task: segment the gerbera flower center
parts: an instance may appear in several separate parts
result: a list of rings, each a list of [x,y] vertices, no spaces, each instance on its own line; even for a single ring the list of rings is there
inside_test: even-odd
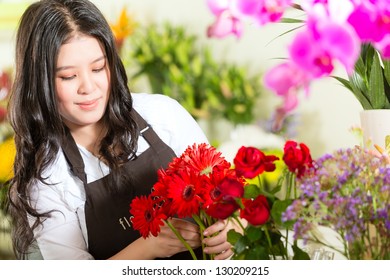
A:
[[[182,196],[184,200],[188,200],[186,201],[192,200],[193,196],[194,198],[195,193],[195,189],[193,185],[187,185],[183,190]]]
[[[217,187],[213,189],[210,193],[211,198],[214,200],[218,199],[221,195],[221,192],[219,188]]]
[[[205,168],[199,173],[202,175],[207,175],[211,173],[212,172],[212,168],[213,167],[209,166]]]
[[[153,216],[150,210],[146,210],[148,211],[145,211],[144,215],[145,219],[147,222],[151,222],[153,220]]]

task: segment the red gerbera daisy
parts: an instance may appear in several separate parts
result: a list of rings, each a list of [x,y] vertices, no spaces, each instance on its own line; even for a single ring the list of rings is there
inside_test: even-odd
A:
[[[145,238],[151,234],[156,237],[160,231],[160,226],[164,225],[163,220],[167,218],[165,214],[161,210],[159,207],[157,207],[151,196],[141,196],[133,199],[130,205],[130,214],[134,217],[130,218],[134,229],[139,231],[141,235]]]
[[[202,174],[208,174],[212,172],[214,167],[223,169],[230,168],[230,163],[222,156],[221,152],[218,152],[215,147],[209,146],[211,145],[204,143],[199,144],[194,144],[186,149],[182,155],[181,158],[184,164]]]
[[[168,190],[168,198],[172,199],[171,208],[172,212],[176,213],[178,217],[182,218],[191,216],[199,213],[200,198],[198,194],[202,179],[192,170],[188,170],[188,172],[182,170],[176,174],[171,174]]]

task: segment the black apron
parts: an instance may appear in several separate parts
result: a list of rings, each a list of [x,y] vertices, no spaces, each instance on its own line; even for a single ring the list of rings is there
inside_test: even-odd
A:
[[[68,132],[66,143],[63,147],[64,154],[73,173],[83,181],[86,194],[85,213],[88,241],[88,249],[90,254],[96,259],[106,259],[114,255],[123,249],[128,245],[140,237],[139,232],[133,229],[129,220],[130,216],[130,204],[133,198],[142,195],[149,195],[154,184],[157,180],[157,170],[161,168],[166,168],[171,160],[176,156],[171,148],[165,144],[139,114],[134,111],[136,121],[141,133],[150,146],[147,150],[133,160],[130,160],[120,168],[121,180],[122,185],[115,191],[109,190],[109,183],[113,182],[111,173],[105,177],[88,184],[84,168],[84,163],[78,148],[71,134]],[[192,259],[191,254],[186,251],[173,256],[169,259]],[[201,258],[201,247],[196,250],[197,256]]]

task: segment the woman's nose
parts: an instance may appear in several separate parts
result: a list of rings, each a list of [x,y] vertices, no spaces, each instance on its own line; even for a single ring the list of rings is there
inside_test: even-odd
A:
[[[80,77],[80,83],[78,93],[81,94],[89,94],[93,92],[95,88],[95,84],[91,74],[87,73],[83,73]]]

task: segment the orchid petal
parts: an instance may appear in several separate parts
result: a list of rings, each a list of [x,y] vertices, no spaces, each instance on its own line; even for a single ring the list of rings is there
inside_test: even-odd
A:
[[[207,5],[209,9],[213,14],[217,16],[221,14],[223,12],[228,9],[230,4],[231,0],[206,0]]]
[[[374,44],[375,48],[379,51],[384,59],[390,59],[390,34],[389,34],[385,36],[381,41]]]
[[[353,29],[348,25],[342,25],[328,21],[328,22],[319,27],[322,30],[318,31],[321,35],[319,43],[323,49],[328,51],[332,59],[337,58],[345,67],[347,72],[350,73],[352,72],[357,59],[360,53],[360,43],[359,39]]]
[[[208,37],[212,37],[221,38],[231,35],[235,35],[238,38],[240,38],[242,33],[243,29],[242,23],[238,19],[233,17],[226,12],[225,12],[217,16],[217,17],[215,22],[208,28],[207,33]]]

